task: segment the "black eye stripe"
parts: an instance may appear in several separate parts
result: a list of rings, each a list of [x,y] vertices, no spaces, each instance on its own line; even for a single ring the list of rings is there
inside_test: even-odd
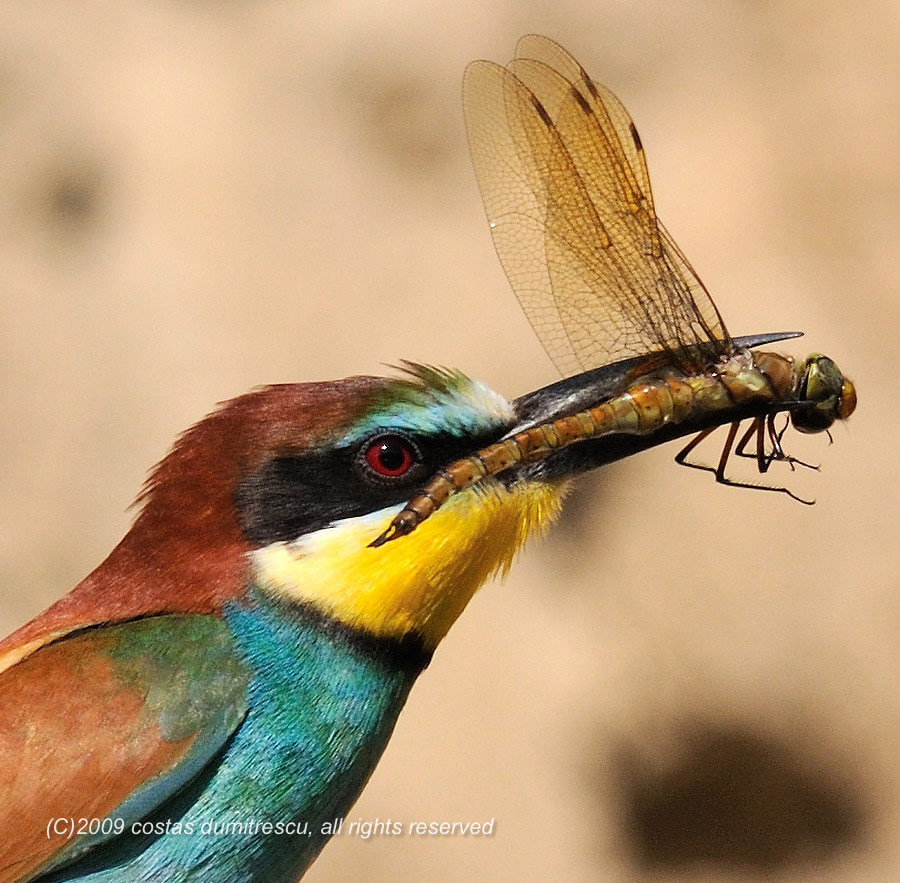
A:
[[[254,546],[261,547],[277,541],[288,541],[322,528],[340,519],[355,517],[404,502],[440,468],[497,440],[505,431],[502,426],[489,435],[462,438],[448,434],[416,435],[386,427],[351,446],[309,451],[301,454],[274,457],[238,481],[234,498],[239,523],[244,534]],[[373,474],[371,468],[365,464],[365,452],[375,439],[392,435],[407,440],[419,453],[420,459],[400,476],[386,478]]]

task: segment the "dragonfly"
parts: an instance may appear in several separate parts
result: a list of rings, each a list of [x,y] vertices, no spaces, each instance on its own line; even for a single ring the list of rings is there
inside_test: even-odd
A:
[[[583,445],[586,469],[671,439],[697,433],[675,457],[677,463],[712,472],[719,483],[777,492],[807,503],[787,488],[734,480],[726,471],[732,453],[755,460],[759,473],[766,473],[774,462],[809,466],[785,453],[781,440],[789,423],[803,433],[827,432],[834,421],[849,418],[856,406],[856,389],[831,359],[816,352],[803,360],[753,348],[800,335],[784,333],[732,338],[706,287],[657,217],[643,144],[627,109],[610,90],[595,82],[565,48],[545,37],[530,34],[518,42],[515,59],[505,66],[482,60],[469,64],[464,77],[464,110],[471,155],[495,248],[510,283],[533,329],[565,380],[514,401],[519,423],[506,437],[440,470],[404,508],[373,546],[409,533],[456,492],[521,464],[549,462],[558,450]],[[729,429],[718,463],[713,467],[688,459],[699,443],[723,424]],[[781,429],[776,428],[776,415],[790,416]]]

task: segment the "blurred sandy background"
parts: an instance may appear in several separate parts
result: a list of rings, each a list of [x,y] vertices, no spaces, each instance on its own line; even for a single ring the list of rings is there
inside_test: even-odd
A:
[[[900,880],[900,642],[897,406],[900,15],[896,2],[471,3],[75,1],[4,3],[0,9],[0,586],[4,631],[17,626],[73,585],[104,557],[130,524],[129,503],[176,435],[222,400],[258,384],[376,373],[400,358],[454,365],[514,396],[556,378],[509,291],[493,252],[467,156],[459,98],[463,65],[475,57],[507,61],[520,34],[535,31],[556,37],[629,106],[646,144],[660,214],[711,290],[734,334],[800,328],[808,337],[789,345],[798,356],[817,349],[832,355],[859,385],[860,409],[829,449],[824,439],[789,436],[791,452],[823,463],[821,475],[776,475],[819,502],[809,509],[773,495],[734,491],[672,463],[674,445],[611,467],[584,484],[554,536],[531,547],[508,579],[477,596],[415,689],[394,738],[352,818],[439,821],[496,819],[492,839],[336,838],[308,880],[840,880]]]

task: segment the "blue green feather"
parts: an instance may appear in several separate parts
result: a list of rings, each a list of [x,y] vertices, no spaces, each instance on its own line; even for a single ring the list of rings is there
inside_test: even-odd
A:
[[[504,398],[479,381],[473,380],[457,370],[404,362],[401,368],[407,376],[388,380],[384,393],[364,417],[356,423],[337,443],[339,447],[355,444],[374,432],[399,431],[426,434],[446,433],[462,437],[476,437],[504,428],[513,417],[511,406]]]
[[[252,593],[248,602],[228,605],[223,614],[234,644],[235,656],[252,671],[246,716],[222,754],[211,763],[198,782],[157,811],[151,820],[180,822],[180,830],[137,840],[123,835],[47,879],[106,883],[136,881],[235,883],[297,879],[318,854],[331,835],[322,826],[349,810],[367,781],[386,744],[421,664],[403,665],[371,644],[305,611],[292,609]],[[202,834],[205,825],[235,823],[307,824],[303,834],[236,830],[226,834]]]

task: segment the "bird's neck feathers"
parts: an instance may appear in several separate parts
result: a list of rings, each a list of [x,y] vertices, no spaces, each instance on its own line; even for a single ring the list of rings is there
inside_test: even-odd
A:
[[[156,469],[138,502],[143,506],[131,529],[106,559],[70,592],[0,644],[0,670],[43,644],[75,629],[168,612],[211,612],[243,589],[248,546],[240,535],[231,504],[225,505],[226,484],[214,469],[218,451],[226,441],[224,433],[203,433],[192,439],[189,431]],[[202,510],[190,499],[192,488],[194,495],[201,494],[207,504]],[[193,459],[192,469],[185,469],[184,458]]]

